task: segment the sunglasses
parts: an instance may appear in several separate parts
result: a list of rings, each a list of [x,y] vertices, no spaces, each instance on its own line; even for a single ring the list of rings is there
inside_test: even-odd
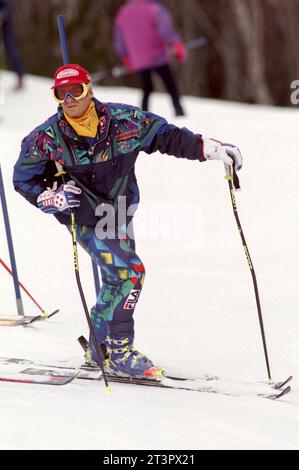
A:
[[[76,84],[65,85],[54,88],[53,91],[54,97],[56,101],[60,104],[64,103],[68,96],[75,100],[80,100],[86,97],[88,93],[88,92],[91,88],[91,84],[80,83],[76,83]]]

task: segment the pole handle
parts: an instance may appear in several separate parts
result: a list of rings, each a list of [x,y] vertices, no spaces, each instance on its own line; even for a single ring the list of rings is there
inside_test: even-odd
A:
[[[237,174],[234,168],[230,165],[224,164],[225,170],[225,175],[226,173],[225,179],[229,181],[232,181],[233,187],[235,190],[239,190],[241,189],[239,179]]]

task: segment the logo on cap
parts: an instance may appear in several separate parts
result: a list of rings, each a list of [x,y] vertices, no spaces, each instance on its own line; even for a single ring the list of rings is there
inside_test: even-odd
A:
[[[56,78],[59,79],[69,77],[78,76],[79,74],[79,72],[77,70],[73,69],[68,69],[64,70],[61,70],[63,71],[59,72]]]

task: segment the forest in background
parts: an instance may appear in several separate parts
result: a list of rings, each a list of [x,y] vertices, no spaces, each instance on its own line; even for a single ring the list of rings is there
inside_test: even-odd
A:
[[[290,85],[293,80],[299,79],[299,62],[297,48],[299,41],[299,0],[161,0],[173,15],[176,26],[185,42],[203,35],[208,39],[208,44],[200,49],[193,50],[185,64],[174,64],[181,90],[184,94],[252,103],[272,104],[282,106],[290,106]],[[113,22],[117,11],[124,0],[12,0],[17,36],[18,46],[28,73],[51,77],[54,71],[62,62],[57,24],[57,15],[62,14],[64,17],[68,40],[69,53],[71,62],[80,63],[92,73],[120,63],[113,50]],[[123,78],[104,80],[101,85],[117,86],[122,85],[139,87],[136,76],[128,76]],[[2,50],[0,62],[1,68],[7,68]]]

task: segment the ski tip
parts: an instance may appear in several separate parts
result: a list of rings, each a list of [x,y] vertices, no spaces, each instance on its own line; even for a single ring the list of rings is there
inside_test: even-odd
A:
[[[291,389],[291,386],[289,386],[284,389],[282,391],[277,398],[280,398],[284,396],[289,393],[290,393]]]
[[[288,378],[279,382],[276,382],[272,387],[277,390],[279,390],[283,388],[284,388],[284,386],[288,384],[293,378],[293,376],[289,376]]]
[[[272,400],[277,400],[281,398],[291,392],[291,388],[292,387],[288,386],[279,393],[275,394],[272,394],[265,397]]]
[[[48,318],[49,318],[58,313],[59,311],[59,309],[54,310],[53,312],[49,313]]]

